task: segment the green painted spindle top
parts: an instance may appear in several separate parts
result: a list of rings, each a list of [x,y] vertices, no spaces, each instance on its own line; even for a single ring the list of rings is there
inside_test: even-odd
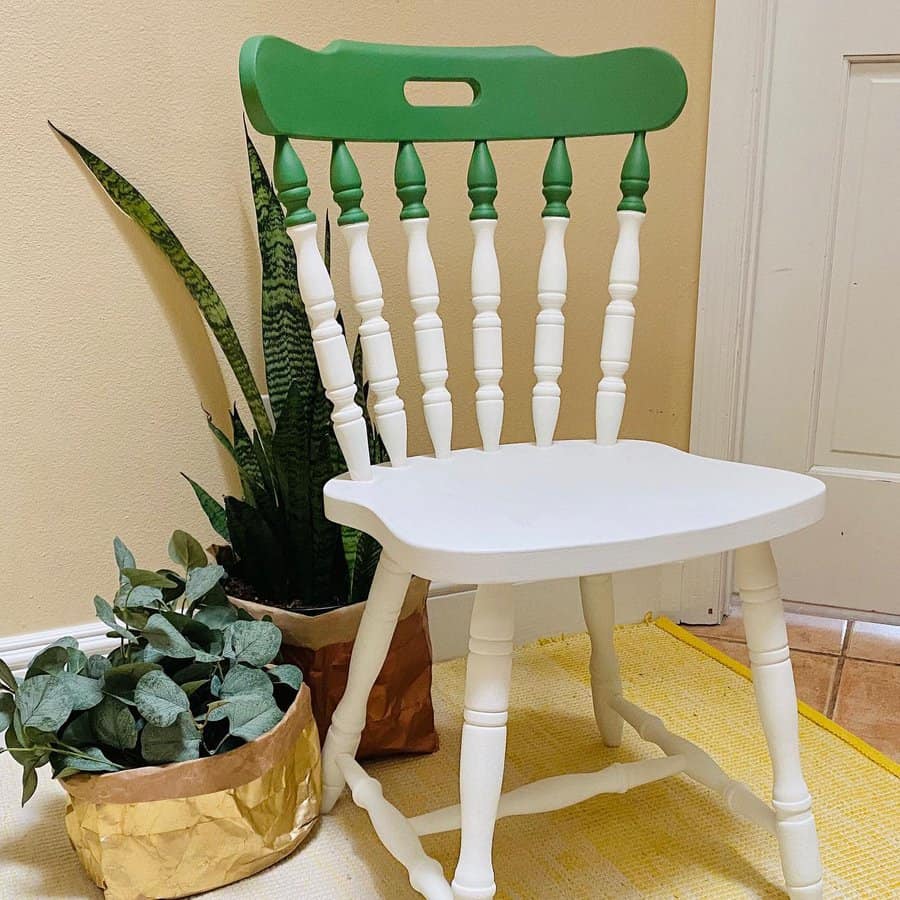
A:
[[[276,136],[274,168],[274,180],[277,194],[286,211],[285,226],[290,227],[316,221],[315,213],[307,207],[310,194],[307,174],[303,165],[286,136]]]
[[[542,217],[571,217],[567,205],[567,201],[571,195],[573,179],[572,170],[564,138],[558,137],[553,142],[543,173],[543,187],[542,192],[546,200],[546,204],[542,212]]]
[[[497,195],[497,175],[486,140],[476,140],[474,146],[468,170],[467,182],[468,186],[468,195],[473,204],[469,220],[492,219],[497,219],[498,215],[493,202]]]
[[[360,173],[344,141],[336,140],[333,143],[330,172],[330,180],[334,198],[342,211],[337,221],[340,226],[368,221],[369,217],[360,206],[364,193],[362,189]]]
[[[427,190],[424,169],[413,142],[405,141],[399,143],[394,173],[396,192],[403,205],[400,215],[401,220],[429,217],[429,212],[423,202]]]
[[[646,213],[646,208],[643,198],[649,186],[650,173],[648,156],[645,143],[645,134],[641,132],[636,132],[622,168],[620,184],[623,197],[616,209]]]

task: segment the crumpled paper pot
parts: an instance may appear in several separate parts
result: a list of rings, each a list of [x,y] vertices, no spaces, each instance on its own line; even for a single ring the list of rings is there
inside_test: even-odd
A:
[[[426,605],[429,581],[413,576],[410,582],[386,659],[368,699],[366,722],[357,754],[357,759],[369,759],[407,753],[431,753],[439,748],[431,696],[432,656]],[[270,617],[283,633],[282,653],[285,660],[299,666],[311,690],[313,711],[322,737],[326,734],[335,708],[345,692],[351,654],[366,603],[358,603],[315,615],[265,605],[231,596],[230,601],[257,618]]]
[[[318,820],[321,794],[321,774],[319,740],[306,684],[279,724],[264,736],[225,754],[163,766],[145,767],[94,776],[78,775],[61,781],[69,795],[66,817],[66,830],[84,868],[109,900],[136,900],[183,897],[228,884],[256,873],[288,855],[303,842]]]

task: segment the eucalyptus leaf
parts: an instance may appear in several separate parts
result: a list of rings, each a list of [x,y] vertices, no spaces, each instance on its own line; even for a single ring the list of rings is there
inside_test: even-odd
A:
[[[271,696],[254,695],[250,696],[242,695],[209,712],[208,720],[213,722],[228,718],[229,734],[249,741],[254,740],[271,730],[281,719],[283,714]]]
[[[224,605],[203,606],[199,608],[194,615],[194,620],[202,623],[212,629],[220,630],[225,628],[230,624],[238,620],[238,614],[236,608],[230,604]]]
[[[228,699],[240,695],[254,695],[271,696],[273,692],[273,686],[272,682],[264,670],[237,664],[232,667],[225,676],[218,694],[223,699]]]
[[[60,680],[54,675],[41,674],[27,679],[19,686],[16,699],[17,709],[23,728],[34,728],[41,731],[54,732],[62,726],[73,710],[72,699]]]
[[[76,675],[82,673],[86,666],[87,662],[87,656],[84,652],[77,648],[67,648],[68,658],[66,666],[66,672]]]
[[[80,747],[92,744],[97,740],[91,720],[91,712],[86,712],[72,718],[63,729],[60,735],[60,740],[67,745]]]
[[[164,763],[191,760],[199,757],[201,735],[188,711],[179,715],[173,724],[166,726],[146,725],[141,734],[141,752],[145,761],[152,763]]]
[[[122,568],[122,573],[128,580],[133,587],[144,586],[162,589],[176,587],[176,583],[166,576],[156,571],[133,568]]]
[[[15,708],[15,700],[12,694],[5,693],[0,693],[0,731],[5,731],[11,725]]]
[[[63,671],[68,661],[68,650],[63,646],[51,645],[36,655],[30,663],[25,676],[26,680],[38,675],[54,675]]]
[[[143,635],[152,647],[170,657],[185,659],[195,659],[196,652],[185,637],[162,614],[156,613],[151,615],[143,631]]]
[[[135,567],[135,557],[119,537],[115,537],[113,543],[115,559],[119,570]]]
[[[103,698],[102,703],[93,709],[90,714],[90,722],[97,740],[101,743],[119,750],[130,750],[135,748],[138,738],[137,724],[129,707],[115,697],[108,696]]]
[[[190,706],[188,696],[182,688],[162,672],[150,672],[141,678],[134,690],[134,698],[139,712],[149,724],[162,727],[171,725],[181,713],[189,710]]]
[[[216,563],[191,570],[188,575],[185,592],[186,599],[191,602],[198,600],[214,588],[225,575],[225,569]]]
[[[61,779],[79,773],[92,773],[113,772],[122,770],[122,766],[108,759],[99,747],[91,746],[81,749],[79,754],[62,753],[54,754],[62,768],[54,777]]]
[[[82,675],[64,672],[57,676],[64,688],[68,693],[72,702],[72,710],[77,711],[88,710],[100,703],[104,697],[99,680]]]
[[[160,608],[163,598],[163,593],[161,589],[157,587],[149,585],[137,585],[124,593],[124,605],[128,608],[145,608],[156,609]]]
[[[193,681],[185,682],[180,685],[184,692],[189,698],[201,688],[210,683],[208,679],[199,679]]]
[[[133,662],[114,666],[104,673],[102,683],[104,692],[124,700],[133,702],[134,689],[139,680],[146,674],[152,671],[160,671],[161,667],[158,663],[144,662]]]
[[[23,784],[21,803],[23,807],[36,791],[38,784],[38,778],[35,769],[35,762],[30,760],[23,765],[22,786]]]
[[[182,566],[188,571],[207,566],[207,556],[201,544],[189,534],[181,530],[176,530],[171,537],[168,548],[169,555],[172,561]]]
[[[191,681],[200,680],[209,680],[214,670],[214,664],[210,663],[199,663],[195,661],[180,669],[176,672],[169,674],[176,683],[183,685]]]
[[[100,679],[112,666],[111,662],[105,657],[101,655],[91,655],[87,660],[84,672],[88,677]]]
[[[299,690],[303,680],[303,676],[301,670],[296,666],[289,664],[282,664],[266,670],[267,674],[278,683],[286,684],[295,690]]]
[[[11,691],[15,693],[18,687],[18,682],[9,666],[0,658],[0,682],[4,685]]]
[[[226,628],[226,656],[231,656],[237,662],[245,662],[252,666],[265,666],[273,660],[280,649],[282,638],[281,631],[271,622],[255,620],[251,621],[236,621]]]
[[[136,635],[118,622],[115,611],[111,605],[103,598],[98,595],[94,597],[94,605],[97,616],[102,622],[108,626],[113,634],[128,642],[136,640]]]

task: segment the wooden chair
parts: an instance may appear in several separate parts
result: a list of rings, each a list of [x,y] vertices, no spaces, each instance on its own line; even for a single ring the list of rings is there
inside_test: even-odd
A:
[[[631,348],[639,270],[638,240],[650,176],[644,134],[670,125],[686,100],[686,80],[678,61],[658,49],[638,48],[565,59],[532,47],[441,49],[336,42],[317,53],[273,37],[256,37],[242,48],[240,71],[246,110],[256,130],[276,137],[275,181],[297,253],[299,280],[336,432],[349,472],[326,485],[326,513],[332,520],[370,532],[384,547],[353,654],[346,690],[324,744],[324,811],[330,810],[347,784],[389,852],[407,868],[412,886],[427,898],[489,898],[495,894],[491,844],[497,817],[547,811],[682,772],[721,794],[728,807],[776,835],[789,894],[800,899],[822,896],[821,870],[811,800],[800,769],[796,699],[777,576],[768,540],[811,525],[824,513],[824,485],[805,475],[692,456],[662,444],[618,440]],[[613,606],[609,573],[737,549],[736,569],[758,704],[775,775],[771,807],[725,774],[709,756],[623,697],[613,645]],[[471,621],[461,758],[460,805],[408,819],[384,798],[380,787],[354,759],[364,722],[367,696],[385,658],[411,572],[427,578],[479,584]],[[625,721],[665,752],[664,758],[614,765],[600,772],[548,778],[502,795],[514,615],[511,582],[578,576],[592,645],[590,669],[596,722],[606,745],[617,746]],[[594,440],[553,441],[559,408],[567,270],[564,246],[572,179],[565,138],[619,133],[635,135],[622,169],[618,240],[613,257],[602,342]],[[543,178],[545,242],[539,268],[532,404],[535,442],[500,445],[503,409],[499,266],[494,247],[497,183],[488,140],[545,139],[551,143]],[[451,401],[436,274],[428,243],[425,175],[414,142],[472,141],[468,179],[474,249],[471,272],[477,417],[483,448],[451,451]],[[407,273],[426,423],[435,455],[407,458],[405,413],[379,276],[369,249],[361,180],[347,141],[397,142],[395,180],[408,247]],[[318,248],[306,172],[288,138],[332,141],[331,183],[349,253],[351,295],[362,320],[360,333],[378,428],[392,464],[372,467],[346,340],[336,319],[335,293]],[[467,107],[417,107],[403,97],[406,81],[467,81],[476,99]],[[461,827],[461,852],[452,885],[422,847],[419,836]]]

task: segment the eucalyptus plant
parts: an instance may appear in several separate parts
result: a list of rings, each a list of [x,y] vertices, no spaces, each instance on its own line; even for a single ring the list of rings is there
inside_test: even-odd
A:
[[[169,557],[184,571],[139,569],[131,552],[117,537],[113,544],[120,578],[112,604],[98,595],[94,600],[96,614],[119,644],[109,655],[86,655],[73,637],[61,638],[34,656],[21,682],[0,659],[0,731],[6,731],[5,749],[23,768],[23,805],[37,788],[37,769],[49,764],[56,779],[82,773],[114,772],[145,765],[184,761],[226,752],[273,729],[293,702],[302,682],[301,670],[290,664],[274,664],[280,651],[281,631],[269,620],[255,620],[229,602],[221,584],[225,569],[210,562],[198,540],[182,531],[175,531],[169,543]]]
[[[154,207],[129,181],[79,142],[56,130],[76,151],[112,201],[136,223],[166,257],[184,283],[217,340],[241,390],[253,423],[248,431],[235,404],[230,416],[230,435],[207,415],[211,432],[233,459],[242,485],[242,496],[219,499],[185,475],[214,530],[230,545],[218,555],[241,592],[271,605],[307,611],[344,605],[366,599],[381,549],[369,535],[335,525],[324,518],[324,483],[346,470],[330,422],[331,405],[325,396],[315,359],[311,335],[298,287],[294,246],[285,231],[283,211],[259,156],[245,129],[245,134],[261,264],[261,328],[269,411],[227,309],[210,281]],[[366,409],[367,390],[363,383],[361,354],[358,339],[353,357],[360,403],[369,432],[372,461],[381,462],[387,458]],[[326,217],[325,256],[330,261],[330,233]]]

